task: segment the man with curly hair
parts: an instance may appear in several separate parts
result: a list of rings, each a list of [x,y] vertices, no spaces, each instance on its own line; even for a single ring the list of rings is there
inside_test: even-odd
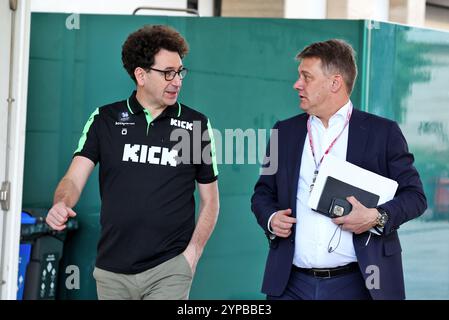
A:
[[[55,191],[54,203],[45,220],[55,230],[65,230],[67,220],[77,214],[73,211],[88,178],[96,164],[100,163],[99,180],[102,205],[100,214],[101,230],[94,273],[99,299],[187,299],[198,260],[215,226],[219,209],[217,170],[211,125],[206,116],[178,102],[178,95],[187,72],[182,61],[188,51],[188,45],[183,37],[174,29],[159,24],[144,27],[129,35],[122,47],[122,64],[136,85],[136,89],[128,99],[97,108],[90,117],[85,126],[70,167]],[[195,181],[199,189],[200,211],[195,224],[195,202],[194,197]],[[204,132],[202,141],[195,141],[195,131]],[[182,137],[190,142],[187,148],[184,140],[181,145],[173,136]],[[197,160],[197,153],[204,155]],[[201,146],[199,152],[194,146]]]

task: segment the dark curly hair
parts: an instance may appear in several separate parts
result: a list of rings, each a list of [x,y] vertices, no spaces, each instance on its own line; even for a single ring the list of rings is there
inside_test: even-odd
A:
[[[137,67],[148,69],[154,65],[154,56],[162,49],[178,53],[182,59],[187,54],[189,49],[186,40],[174,29],[165,25],[146,25],[128,36],[122,47],[122,58],[123,66],[134,81],[136,82],[134,72]]]
[[[337,72],[342,75],[346,85],[349,94],[352,92],[357,74],[357,66],[355,60],[355,53],[352,47],[348,43],[343,40],[337,39],[331,39],[326,41],[313,43],[305,48],[299,53],[297,54],[296,59],[299,60],[306,58],[312,58],[310,57],[320,58],[322,66],[326,72]]]

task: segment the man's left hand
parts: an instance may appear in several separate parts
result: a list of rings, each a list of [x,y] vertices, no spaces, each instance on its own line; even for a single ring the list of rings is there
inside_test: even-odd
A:
[[[183,253],[182,253],[185,257],[192,271],[192,274],[194,274],[196,269],[197,264],[199,259],[199,256],[198,251],[194,245],[190,244],[189,244]]]
[[[342,225],[342,229],[348,231],[352,232],[356,234],[360,234],[369,230],[377,224],[377,219],[378,213],[377,209],[373,208],[367,208],[354,197],[350,196],[351,197],[347,197],[347,201],[351,203],[352,207],[352,210],[349,214],[342,217],[331,219],[335,224]]]

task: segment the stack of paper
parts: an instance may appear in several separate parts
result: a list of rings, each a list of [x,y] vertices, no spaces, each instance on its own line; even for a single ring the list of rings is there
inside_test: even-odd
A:
[[[312,209],[316,210],[322,193],[323,188],[328,176],[330,176],[354,186],[372,193],[379,195],[379,201],[377,205],[382,204],[394,198],[399,183],[391,179],[382,176],[338,158],[328,153],[325,157],[322,163],[313,189],[310,196],[308,204]]]

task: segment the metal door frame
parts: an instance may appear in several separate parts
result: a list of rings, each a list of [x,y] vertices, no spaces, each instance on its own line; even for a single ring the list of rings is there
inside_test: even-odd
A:
[[[27,93],[30,38],[30,0],[2,0],[2,7],[9,7],[9,10],[1,10],[1,16],[4,23],[10,23],[10,32],[4,33],[0,37],[3,47],[9,58],[1,67],[6,66],[6,70],[0,76],[7,77],[7,81],[3,78],[1,82],[0,113],[6,121],[6,128],[0,129],[0,172],[0,187],[3,181],[9,182],[10,188],[7,193],[8,205],[4,204],[0,212],[0,299],[16,300],[20,233],[24,160]]]

